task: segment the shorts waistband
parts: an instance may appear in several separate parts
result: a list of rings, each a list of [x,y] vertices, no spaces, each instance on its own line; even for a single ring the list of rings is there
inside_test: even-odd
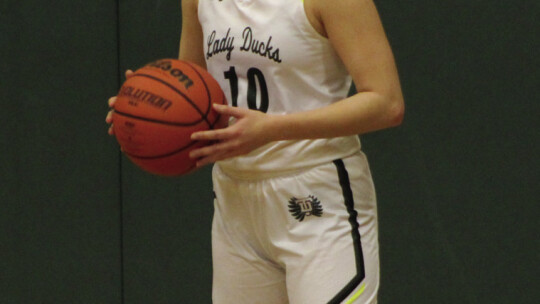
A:
[[[221,174],[229,178],[239,180],[262,180],[280,177],[284,177],[298,175],[318,167],[326,165],[331,165],[335,159],[328,159],[328,160],[301,167],[295,167],[291,169],[281,169],[262,171],[264,170],[255,170],[251,171],[247,170],[226,170],[219,165],[219,162],[214,165],[213,170],[215,170]],[[346,159],[352,157],[363,155],[362,151],[357,151],[356,153],[343,157],[337,159]]]
[[[288,170],[257,171],[241,171],[223,170],[220,166],[217,162],[212,169],[227,177],[232,179],[241,180],[262,180],[280,177],[292,176],[297,175],[315,168],[327,163],[324,163],[300,168],[296,168]]]

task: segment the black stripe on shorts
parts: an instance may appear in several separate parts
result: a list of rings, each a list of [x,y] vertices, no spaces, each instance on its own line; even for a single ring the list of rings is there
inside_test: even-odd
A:
[[[357,212],[354,208],[354,200],[349,178],[349,175],[345,167],[343,160],[340,159],[333,161],[337,169],[339,180],[342,190],[345,203],[349,216],[348,220],[351,226],[351,232],[355,256],[356,269],[357,273],[345,287],[328,302],[328,304],[336,304],[340,303],[344,300],[355,290],[365,277],[365,268],[361,243],[361,238],[359,230],[359,225],[357,219]]]

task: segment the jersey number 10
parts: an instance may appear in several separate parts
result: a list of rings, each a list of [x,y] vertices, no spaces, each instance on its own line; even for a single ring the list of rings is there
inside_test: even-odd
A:
[[[266,113],[268,109],[269,101],[268,91],[265,79],[263,73],[258,69],[253,67],[248,70],[247,74],[248,82],[247,103],[249,109],[256,110]],[[232,105],[236,107],[238,106],[238,77],[236,72],[235,67],[231,66],[229,70],[224,73],[224,77],[230,81],[231,92],[232,98]],[[257,105],[257,81],[260,89],[260,105]]]

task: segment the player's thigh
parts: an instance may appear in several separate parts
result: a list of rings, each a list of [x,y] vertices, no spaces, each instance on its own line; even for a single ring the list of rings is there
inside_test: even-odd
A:
[[[361,155],[343,160],[337,160],[330,166],[322,166],[301,183],[315,185],[311,187],[322,206],[323,210],[320,218],[312,217],[301,222],[290,223],[294,231],[307,231],[300,247],[293,246],[300,258],[287,259],[287,286],[291,304],[316,303],[329,303],[333,304],[344,303],[371,304],[376,302],[379,285],[379,260],[378,229],[375,194],[368,167],[364,157]]]
[[[284,271],[270,262],[258,257],[252,252],[238,248],[230,247],[231,244],[222,237],[217,237],[214,231],[212,240],[213,254],[213,289],[212,296],[214,304],[284,304],[288,303]]]
[[[239,202],[240,195],[243,190],[225,177],[214,179],[214,190],[216,194],[212,232],[213,282],[213,304],[288,304],[285,280],[285,273],[283,269],[265,257],[251,225],[252,221],[246,211],[246,206]]]
[[[288,296],[291,304],[311,303],[316,304],[338,304],[342,303],[351,304],[371,304],[376,303],[379,285],[379,265],[377,257],[367,255],[362,257],[362,261],[359,263],[355,248],[334,244],[340,250],[330,250],[315,256],[310,260],[288,268],[287,276]],[[358,263],[364,264],[360,267]]]

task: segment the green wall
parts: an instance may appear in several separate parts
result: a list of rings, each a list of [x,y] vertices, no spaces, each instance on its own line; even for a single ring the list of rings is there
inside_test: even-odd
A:
[[[0,119],[2,126],[0,164],[0,303],[210,303],[211,281],[210,227],[212,212],[212,193],[209,167],[183,178],[162,178],[144,174],[119,153],[115,140],[106,136],[106,100],[117,92],[126,68],[134,69],[155,58],[176,57],[181,27],[180,1],[64,1],[4,0],[0,5]],[[538,237],[539,194],[538,87],[538,1],[469,0],[439,1],[377,1],[398,64],[407,106],[405,123],[399,128],[366,135],[361,138],[371,163],[379,200],[382,276],[379,303],[535,303],[539,296]]]
[[[115,145],[104,134],[103,114],[106,110],[105,98],[117,88],[116,5],[110,1],[18,1],[4,0],[0,6],[0,121],[2,128],[0,135],[1,154],[0,159],[0,303],[118,303],[120,299],[119,236],[119,208],[118,159]]]
[[[371,159],[379,196],[383,271],[381,303],[536,303],[540,295],[538,289],[540,270],[537,266],[540,247],[538,238],[539,154],[538,57],[533,54],[539,47],[537,11],[540,7],[539,1],[457,1],[377,1],[398,62],[407,106],[404,125],[398,129],[365,136],[364,144]]]

